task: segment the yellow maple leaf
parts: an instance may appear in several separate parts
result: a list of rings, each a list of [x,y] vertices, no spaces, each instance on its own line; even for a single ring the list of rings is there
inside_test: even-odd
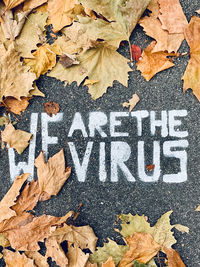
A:
[[[188,26],[185,30],[185,34],[186,40],[188,43],[190,47],[190,59],[187,67],[183,77],[182,78],[184,81],[183,89],[185,93],[185,91],[190,88],[193,90],[193,93],[197,98],[200,102],[200,71],[199,67],[200,57],[200,18],[196,17],[192,17],[192,18]]]
[[[128,72],[133,70],[128,66],[128,59],[125,58],[117,52],[105,46],[100,46],[100,47],[93,49],[88,50],[76,57],[80,63],[79,65],[74,65],[69,68],[65,69],[62,65],[58,63],[54,68],[47,76],[55,77],[70,84],[74,81],[76,81],[78,85],[88,76],[89,80],[99,81],[98,83],[90,84],[88,85],[90,94],[94,100],[102,96],[106,92],[108,87],[113,85],[113,81],[116,80],[123,84],[125,86],[127,86],[128,80]]]
[[[35,267],[35,265],[32,259],[30,259],[24,254],[20,254],[20,253],[16,251],[16,252],[11,251],[6,249],[3,253],[5,262],[6,262],[6,266],[12,267],[21,266],[31,267]]]
[[[38,78],[39,78],[41,74],[45,74],[48,70],[50,70],[55,66],[56,62],[56,55],[60,55],[63,53],[58,45],[53,45],[45,44],[41,46],[33,53],[34,58],[26,59],[24,59],[25,64],[30,67],[31,71],[35,73],[37,77]]]

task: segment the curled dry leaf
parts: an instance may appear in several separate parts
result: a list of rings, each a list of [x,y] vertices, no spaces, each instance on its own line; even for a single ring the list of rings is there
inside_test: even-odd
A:
[[[25,254],[21,254],[18,252],[17,251],[15,252],[6,249],[6,250],[3,251],[4,259],[7,267],[14,267],[18,266],[27,267],[35,267],[34,263],[32,259],[27,258]]]
[[[159,15],[159,18],[162,24],[162,28],[170,33],[182,33],[184,32],[184,28],[188,25],[188,23],[181,6],[179,0],[171,0],[165,1],[167,0],[158,0],[160,7],[160,11],[161,15]]]
[[[129,102],[125,102],[121,105],[124,107],[128,107],[127,108],[129,107],[129,111],[130,113],[137,104],[140,100],[140,99],[137,94],[133,94],[131,100],[130,98]]]
[[[183,77],[182,78],[184,81],[183,89],[185,93],[185,91],[190,88],[192,89],[193,93],[197,98],[200,102],[200,73],[199,69],[200,55],[200,18],[196,17],[192,17],[192,18],[188,26],[185,30],[185,34],[186,40],[190,47],[190,59],[187,67]]]
[[[56,64],[56,55],[60,55],[63,53],[58,45],[53,45],[45,44],[41,46],[33,53],[33,58],[28,59],[24,59],[25,64],[30,67],[30,70],[36,74],[37,78],[39,78],[41,74],[45,74],[47,71],[52,69]]]
[[[7,125],[2,133],[2,141],[7,143],[9,146],[10,147],[15,148],[19,155],[20,154],[26,149],[26,148],[29,144],[30,141],[32,137],[32,134],[24,131],[19,130],[15,130],[14,126],[11,123]]]
[[[176,250],[168,248],[164,248],[163,250],[165,254],[166,253],[168,260],[168,265],[166,266],[173,267],[186,267],[186,266],[183,262],[179,254]]]
[[[142,76],[148,81],[157,73],[174,66],[174,63],[166,56],[172,56],[176,54],[171,54],[164,52],[156,52],[154,53],[152,52],[155,46],[155,42],[154,41],[145,49],[144,50],[142,54],[142,59],[139,60],[136,65],[137,65],[137,70],[139,70],[142,72]]]
[[[59,104],[55,102],[50,101],[48,102],[47,102],[43,104],[45,112],[46,112],[51,118],[53,114],[55,115],[59,112],[60,108]]]
[[[129,237],[126,237],[125,239],[129,247],[129,250],[124,254],[123,259],[119,262],[119,267],[123,267],[130,266],[131,263],[135,260],[136,260],[141,263],[146,263],[150,261],[158,252],[160,249],[160,245],[156,243],[151,235],[147,233],[143,233],[137,232],[139,233],[134,233],[134,235]]]
[[[29,175],[30,174],[22,174],[22,175],[15,178],[14,182],[9,190],[0,203],[0,222],[3,222],[1,221],[6,220],[14,216],[16,216],[16,212],[10,208],[14,205],[17,198],[20,193],[20,190],[22,186],[27,179]]]
[[[63,185],[70,175],[71,173],[71,168],[69,167],[65,168],[65,162],[63,148],[62,150],[49,159],[47,163],[45,162],[44,155],[41,151],[40,155],[36,158],[35,163],[36,168],[37,166],[37,173],[39,186],[40,190],[42,193],[39,200],[43,201],[49,199],[52,195],[56,195],[60,190]]]
[[[19,56],[15,49],[13,44],[11,44],[5,54],[5,55],[1,56],[0,65],[0,98],[0,102],[2,101],[3,97],[7,97],[10,96],[20,100],[21,97],[28,97],[29,95],[30,90],[34,89],[33,86],[33,82],[36,78],[35,74],[29,71],[29,67],[25,66],[23,66]]]

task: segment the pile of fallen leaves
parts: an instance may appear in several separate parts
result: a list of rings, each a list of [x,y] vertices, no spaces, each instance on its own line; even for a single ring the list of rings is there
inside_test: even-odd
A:
[[[184,91],[191,87],[197,99],[200,99],[200,76],[198,71],[199,65],[200,23],[200,18],[192,17],[189,25],[178,0],[122,0],[116,1],[98,0],[5,0],[0,2],[0,82],[0,104],[12,112],[18,115],[27,108],[30,99],[35,95],[44,96],[37,88],[36,81],[40,76],[48,72],[47,76],[54,77],[70,84],[74,81],[79,85],[87,86],[93,99],[99,98],[106,92],[108,87],[113,85],[114,79],[127,86],[128,80],[128,72],[132,71],[128,63],[133,59],[138,60],[137,69],[141,71],[144,78],[148,81],[158,72],[174,66],[172,59],[181,55],[177,52],[185,38],[190,46],[191,58],[183,78],[184,82]],[[138,21],[148,36],[156,40],[152,42],[141,52],[140,48],[135,45],[131,45],[129,38]],[[130,59],[123,57],[117,50],[121,44],[130,46]],[[52,25],[51,40],[47,39],[47,25]],[[140,19],[146,7],[149,11],[149,15]]]
[[[38,217],[34,215],[34,208],[39,201],[44,201],[50,199],[52,195],[57,195],[63,185],[70,175],[71,171],[70,167],[65,168],[65,163],[63,149],[47,161],[46,163],[42,151],[35,161],[35,165],[37,169],[37,180],[27,181],[29,174],[24,174],[20,176],[16,177],[12,186],[0,203],[0,244],[3,248],[2,255],[7,267],[44,267],[49,266],[48,261],[49,257],[58,265],[62,267],[116,267],[126,267],[130,266],[139,267],[157,267],[155,260],[161,261],[158,251],[162,251],[166,256],[165,266],[176,267],[185,267],[177,251],[170,247],[176,243],[172,230],[173,226],[184,233],[190,231],[187,227],[180,225],[170,225],[170,218],[171,210],[161,217],[153,227],[147,222],[147,218],[143,215],[121,214],[118,218],[121,222],[121,230],[115,228],[122,236],[125,244],[121,245],[110,239],[101,247],[96,248],[97,238],[90,226],[83,226],[77,227],[72,224],[79,214],[71,211],[62,217],[58,217],[47,215],[43,215]],[[46,252],[40,250],[39,242],[43,242],[46,248]]]

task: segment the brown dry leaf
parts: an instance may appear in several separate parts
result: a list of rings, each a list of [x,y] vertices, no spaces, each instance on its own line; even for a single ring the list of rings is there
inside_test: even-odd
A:
[[[71,55],[66,53],[61,56],[59,61],[64,68],[67,68],[73,65],[79,64],[80,63],[77,59],[75,55]]]
[[[73,244],[69,242],[68,243],[68,251],[67,255],[69,262],[69,267],[83,267],[87,263],[89,256],[89,254],[85,254],[80,248]]]
[[[46,253],[46,257],[51,257],[53,261],[55,261],[57,265],[61,266],[59,267],[64,267],[68,266],[68,260],[59,242],[54,238],[51,237],[46,240],[45,245],[47,249]]]
[[[200,9],[196,11],[199,15],[200,13]]]
[[[26,0],[3,0],[6,6],[6,10],[12,9],[13,8],[19,5],[25,1]]]
[[[74,244],[82,249],[90,249],[91,252],[94,252],[96,247],[97,238],[94,233],[94,232],[90,226],[75,227],[75,226],[65,224],[61,227],[57,227],[55,226],[51,227],[51,237],[54,237],[60,243],[66,240],[73,244]]]
[[[52,69],[56,64],[56,55],[60,55],[63,53],[62,52],[59,46],[54,44],[52,45],[50,45],[46,43],[38,48],[37,49],[33,54],[34,58],[24,59],[25,64],[30,67],[30,70],[36,74],[37,78],[39,78],[41,74],[45,74],[47,71]]]
[[[20,254],[20,253],[16,251],[16,252],[11,251],[6,249],[6,250],[3,251],[4,259],[7,267],[35,267],[35,266],[32,259],[27,258],[25,254]]]
[[[16,40],[16,50],[21,53],[19,55],[25,58],[32,58],[34,57],[31,51],[37,49],[37,44],[41,43],[44,41],[44,37],[43,32],[45,29],[46,21],[48,16],[48,12],[41,12],[37,13],[33,13],[29,15],[23,28],[20,35]]]
[[[115,264],[112,258],[113,257],[109,257],[107,261],[104,263],[102,263],[101,267],[115,267]]]
[[[137,66],[137,70],[139,70],[142,72],[142,76],[148,81],[157,73],[164,70],[174,66],[174,64],[171,60],[166,57],[171,55],[174,55],[164,52],[158,52],[152,53],[153,50],[155,46],[155,42],[153,41],[147,48],[143,50],[142,57],[136,64]]]
[[[159,18],[162,24],[162,28],[170,33],[183,33],[184,31],[184,29],[188,24],[187,20],[184,14],[181,6],[179,0],[167,0],[169,1],[163,0],[158,0],[160,7],[160,11],[161,15],[159,15]]]
[[[73,20],[72,15],[74,9],[77,4],[79,4],[80,3],[76,0],[49,0],[48,2],[48,6],[49,18],[50,22],[53,26],[54,33],[55,32],[57,32],[63,28],[63,27],[71,24]]]
[[[153,17],[157,18],[160,13],[159,7],[158,0],[151,0],[150,4],[148,5],[147,9],[151,11],[150,16]]]
[[[1,25],[5,38],[13,40],[19,35],[24,24],[26,19],[26,17],[29,13],[29,11],[24,12],[20,11],[19,12],[15,12],[11,10],[7,10],[1,17],[3,19],[3,23],[1,23]]]
[[[55,115],[59,112],[60,108],[59,104],[55,102],[50,101],[48,102],[47,102],[43,104],[45,112],[46,112],[51,118],[53,114]]]
[[[169,32],[162,29],[162,25],[160,21],[156,18],[154,17],[150,17],[146,16],[139,21],[139,24],[143,27],[146,34],[156,40],[157,43],[156,44],[152,52],[167,51],[170,53],[171,52],[177,52],[181,44],[184,39],[184,35],[182,33],[174,34],[169,34]]]
[[[25,97],[22,97],[21,100],[16,99],[12,97],[8,97],[4,99],[3,103],[5,106],[9,111],[18,115],[21,115],[21,112],[25,111],[27,107],[29,104],[29,98]]]
[[[46,0],[26,0],[24,3],[23,7],[23,11],[26,11],[31,10],[37,7],[42,5],[48,1]]]
[[[196,17],[192,17],[190,22],[188,26],[185,30],[185,34],[186,40],[188,43],[190,47],[190,59],[187,67],[183,77],[182,78],[184,81],[183,89],[185,93],[185,91],[190,88],[193,90],[193,93],[197,98],[200,102],[200,73],[199,69],[200,55],[200,18]]]
[[[49,264],[47,262],[47,258],[46,254],[45,256],[42,256],[39,252],[31,251],[26,251],[25,254],[28,258],[34,260],[35,267],[49,267]]]
[[[62,36],[60,36],[55,40],[54,44],[59,46],[64,54],[69,54],[71,55],[76,53],[79,54],[82,50],[78,44],[73,42],[73,41],[68,38],[70,37],[67,37],[64,33],[64,31],[62,31]]]
[[[14,126],[11,123],[7,125],[2,133],[2,141],[7,143],[9,146],[10,147],[15,148],[19,155],[20,154],[26,149],[26,148],[29,144],[30,139],[31,141],[32,135],[33,134],[23,131],[19,130],[15,130]]]
[[[64,221],[65,219],[71,216],[71,212],[66,215],[60,218],[60,217],[49,216],[47,215],[43,215],[39,217],[31,218],[31,221],[25,221],[23,224],[22,220],[17,227],[10,230],[4,230],[4,232],[10,243],[13,248],[17,250],[32,251],[36,251],[40,249],[38,242],[44,240],[44,238],[48,238],[50,235],[50,230],[52,225],[59,224],[59,221],[63,219],[64,217]]]
[[[36,181],[32,180],[32,181],[27,183],[17,200],[15,204],[12,207],[12,208],[16,213],[18,215],[22,214],[24,211],[28,211],[33,209],[36,205],[39,199],[41,192],[38,185],[38,181]]]
[[[137,94],[133,94],[131,100],[130,98],[129,102],[125,102],[121,105],[124,107],[128,107],[127,108],[129,107],[129,111],[130,113],[140,100],[139,96]]]
[[[9,208],[14,205],[18,195],[20,194],[20,190],[22,186],[27,179],[29,175],[30,174],[22,174],[22,175],[15,178],[14,182],[9,190],[0,203],[0,222],[3,222],[1,221],[6,220],[16,215],[16,212],[13,210]]]
[[[37,157],[35,161],[35,165],[37,168],[37,173],[39,186],[40,190],[42,193],[40,197],[40,201],[43,201],[48,199],[53,195],[57,195],[63,185],[70,175],[71,173],[71,168],[69,167],[65,168],[65,162],[63,149],[62,148],[59,152],[49,159],[47,163],[45,162],[44,158],[44,154],[41,152],[39,156]]]
[[[173,267],[186,267],[186,266],[183,262],[179,254],[176,250],[164,247],[166,248],[163,249],[164,253],[166,253],[168,260],[168,265],[166,266]]]
[[[148,233],[143,233],[137,232],[132,235],[133,236],[127,237],[125,239],[127,243],[130,248],[124,255],[123,259],[120,261],[119,266],[120,267],[130,266],[130,262],[131,263],[135,260],[136,260],[141,263],[146,263],[150,261],[157,253],[160,249],[160,245],[154,241],[153,237]]]
[[[19,56],[15,49],[13,44],[11,44],[8,49],[4,56],[1,57],[0,64],[0,102],[1,102],[3,97],[6,97],[11,96],[19,100],[22,96],[27,97],[29,96],[29,91],[33,89],[33,82],[36,78],[35,74],[29,71],[29,67],[25,66],[23,66]]]

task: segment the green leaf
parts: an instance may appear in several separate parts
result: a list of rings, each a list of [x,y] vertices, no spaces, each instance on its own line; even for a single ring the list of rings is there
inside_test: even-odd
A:
[[[96,251],[92,254],[91,254],[89,259],[91,263],[97,263],[99,264],[107,261],[110,256],[112,256],[113,260],[117,266],[118,262],[119,263],[122,258],[124,254],[129,248],[128,246],[119,245],[115,242],[109,239],[108,238],[108,243],[104,243],[104,246],[102,247],[98,247]]]

